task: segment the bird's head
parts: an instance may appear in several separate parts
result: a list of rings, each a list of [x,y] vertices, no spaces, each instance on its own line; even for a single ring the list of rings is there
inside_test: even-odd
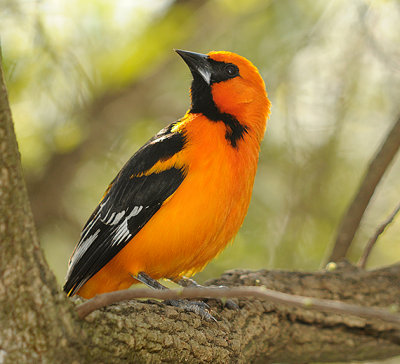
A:
[[[260,141],[265,131],[266,121],[270,111],[270,103],[267,96],[264,82],[255,66],[245,58],[234,53],[223,51],[214,51],[207,54],[202,54],[180,50],[176,50],[189,67],[193,77],[191,90],[192,104],[190,112],[203,114],[212,120],[219,121],[222,117],[234,118],[248,133],[253,132]]]

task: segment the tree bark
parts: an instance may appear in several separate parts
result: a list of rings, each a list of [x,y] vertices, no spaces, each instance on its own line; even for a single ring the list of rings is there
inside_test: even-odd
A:
[[[90,355],[98,360],[106,353],[113,357],[115,363],[175,363],[179,362],[202,363],[289,363],[330,362],[380,359],[400,355],[400,331],[393,325],[377,321],[347,316],[328,314],[284,307],[253,299],[239,299],[240,311],[221,309],[221,304],[215,301],[208,301],[218,322],[204,322],[197,316],[152,300],[146,302],[134,301],[125,302],[96,311],[87,317],[84,325],[90,341]],[[388,307],[400,303],[400,265],[369,272],[345,265],[333,272],[322,271],[312,273],[262,270],[257,272],[238,270],[225,273],[221,278],[210,283],[231,286],[263,285],[283,292],[355,303],[366,306]]]
[[[68,304],[58,288],[54,277],[47,265],[40,250],[22,173],[20,158],[9,107],[7,94],[0,64],[0,242],[1,246],[0,267],[0,363],[26,363],[41,362],[45,363],[72,362],[79,358],[77,349],[80,345],[78,340],[80,329],[74,317],[72,305]]]

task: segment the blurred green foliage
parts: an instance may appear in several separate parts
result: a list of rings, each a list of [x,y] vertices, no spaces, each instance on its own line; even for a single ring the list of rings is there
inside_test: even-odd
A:
[[[341,216],[355,192],[367,165],[391,125],[400,113],[400,1],[253,0],[240,2],[231,0],[190,1],[144,1],[70,0],[50,1],[0,0],[0,33],[9,94],[24,168],[41,239],[47,258],[61,285],[66,272],[68,258],[79,236],[80,230],[96,205],[107,185],[125,162],[143,143],[162,127],[183,115],[189,104],[190,73],[171,49],[178,48],[202,52],[213,50],[232,50],[252,60],[264,77],[273,107],[262,149],[252,202],[245,222],[235,241],[197,277],[200,281],[216,276],[226,269],[247,268],[318,269],[329,251]],[[400,190],[400,162],[398,156],[374,196],[351,251],[351,259],[357,260],[368,238],[399,202]],[[398,218],[380,239],[369,263],[370,267],[393,263],[400,259],[400,223]]]

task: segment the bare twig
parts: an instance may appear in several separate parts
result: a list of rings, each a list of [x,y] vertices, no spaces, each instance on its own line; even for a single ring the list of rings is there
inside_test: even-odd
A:
[[[323,312],[352,315],[359,317],[377,319],[390,323],[400,328],[400,315],[391,313],[390,311],[378,308],[367,307],[331,300],[314,298],[289,294],[268,289],[264,287],[234,287],[232,288],[193,288],[158,290],[154,290],[146,288],[130,289],[112,292],[99,295],[77,306],[76,309],[80,318],[83,318],[92,312],[98,309],[118,302],[135,298],[175,299],[190,298],[228,298],[253,297],[267,300],[274,303],[295,307]]]
[[[391,214],[378,228],[375,233],[371,238],[368,243],[363,253],[363,254],[358,263],[359,268],[365,268],[366,263],[371,252],[379,236],[384,232],[386,228],[393,220],[396,215],[400,210],[400,203]]]
[[[344,216],[343,217],[339,227],[335,244],[328,261],[337,261],[345,257],[360,224],[361,219],[378,184],[400,147],[400,116],[390,131],[382,145],[371,162],[364,178],[357,193]]]

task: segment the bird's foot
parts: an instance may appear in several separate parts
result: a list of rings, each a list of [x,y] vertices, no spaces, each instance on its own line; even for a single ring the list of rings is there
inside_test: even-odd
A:
[[[176,281],[175,282],[179,285],[185,288],[229,288],[225,286],[214,286],[216,285],[208,286],[203,286],[197,283],[197,282],[190,278],[184,277],[182,277],[182,278]],[[209,300],[213,300],[219,302],[225,308],[227,308],[233,310],[239,310],[239,306],[231,299],[207,299]]]
[[[208,311],[210,307],[207,303],[200,301],[176,300],[164,300],[163,302],[168,305],[181,308],[188,312],[193,312],[198,315],[203,319],[210,321],[217,321]],[[152,278],[144,272],[141,272],[134,276],[133,277],[142,283],[151,288],[160,290],[169,289],[164,286],[157,281]],[[196,284],[198,283],[192,281]]]
[[[172,306],[181,308],[188,312],[192,312],[198,315],[203,319],[207,321],[212,322],[212,321],[217,322],[217,320],[209,313],[209,309],[210,307],[207,303],[200,301],[175,300],[165,300],[164,303],[165,303]]]

